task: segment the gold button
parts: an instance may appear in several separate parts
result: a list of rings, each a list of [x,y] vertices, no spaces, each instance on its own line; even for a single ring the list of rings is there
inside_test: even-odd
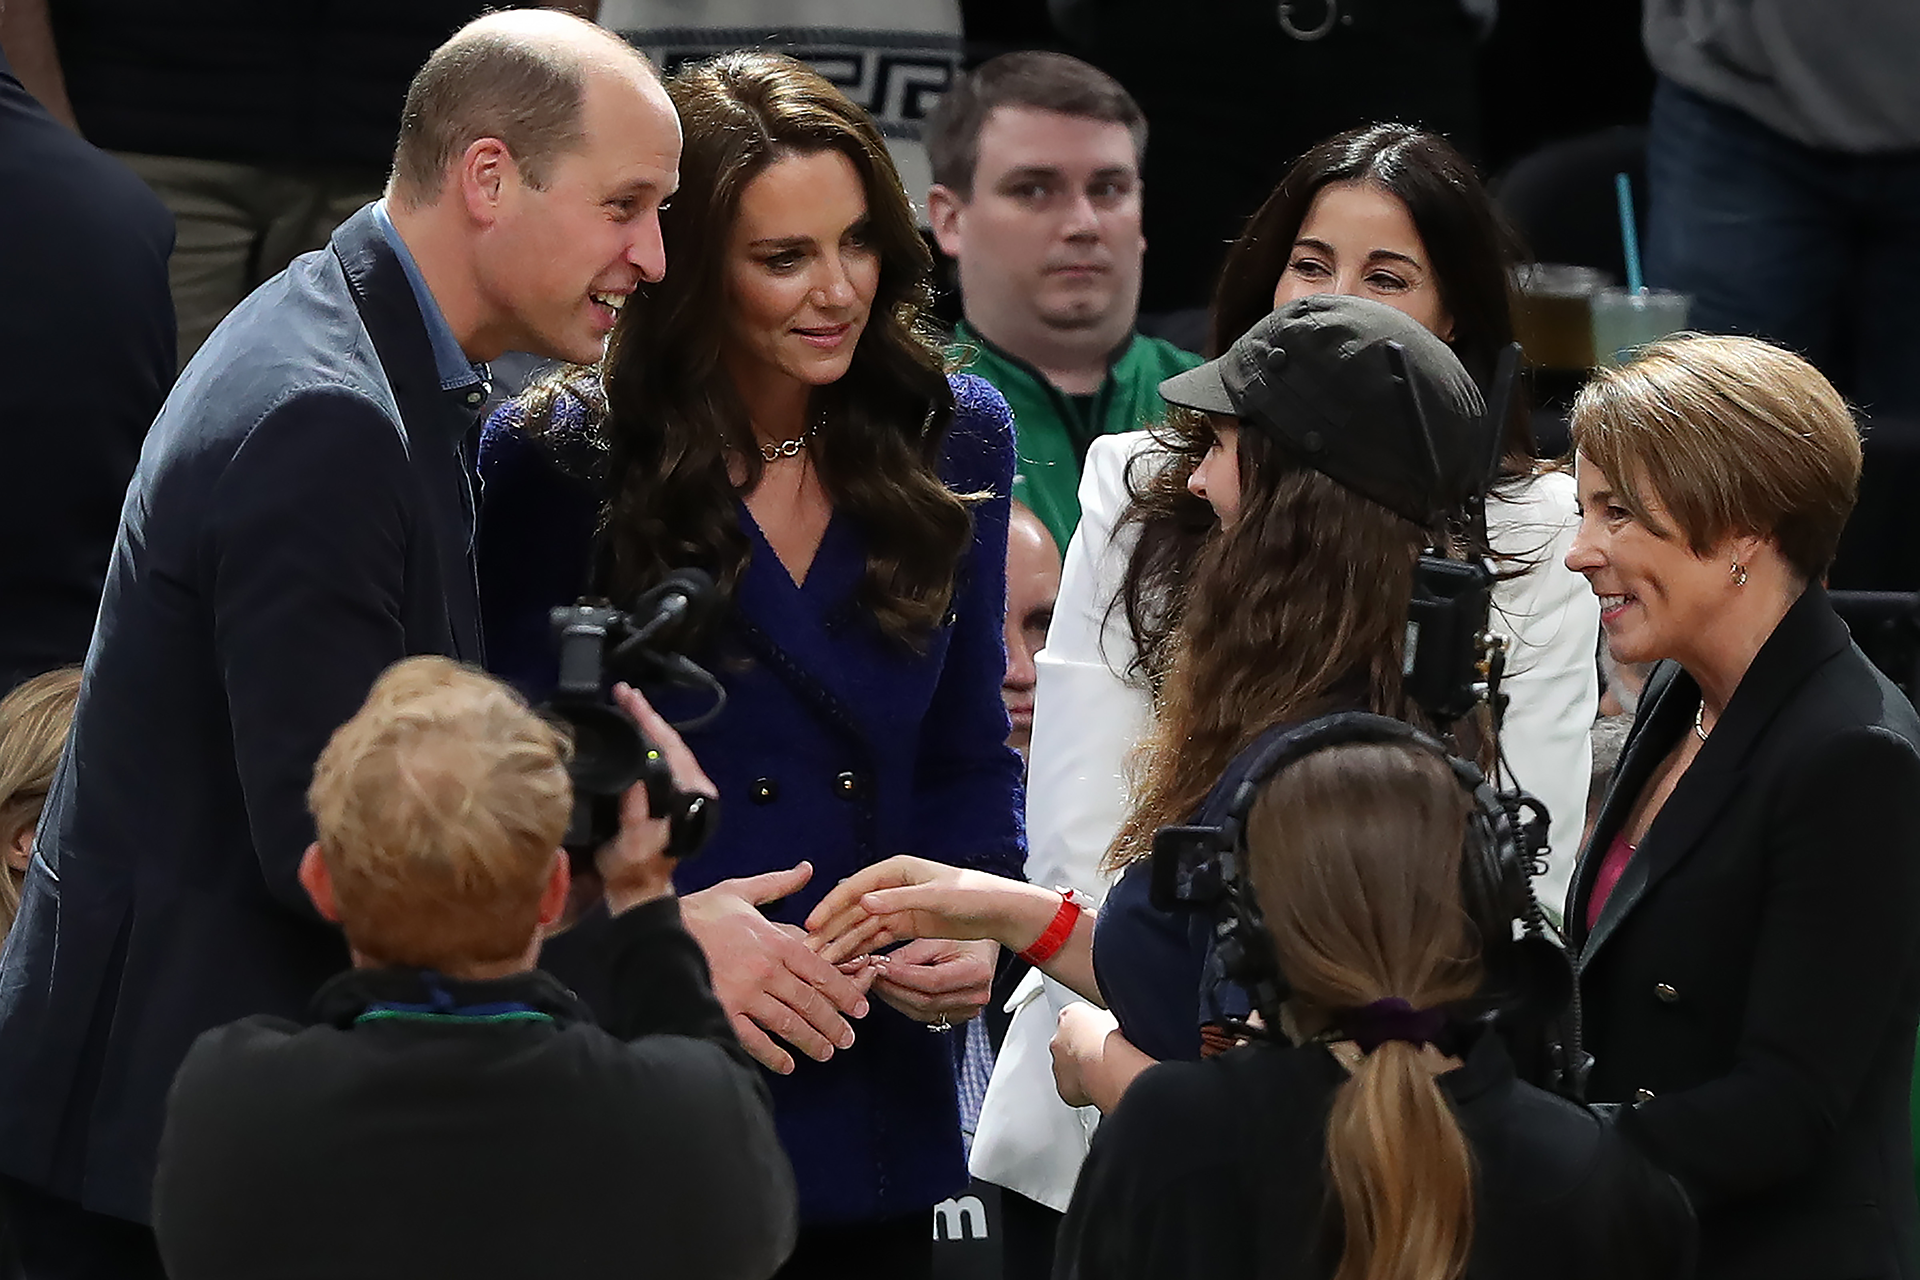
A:
[[[1663,982],[1656,985],[1654,993],[1659,1001],[1666,1004],[1674,1004],[1679,1000],[1678,990],[1670,984]]]
[[[1643,1088],[1635,1089],[1633,1100],[1635,1104],[1640,1104],[1653,1100],[1656,1096],[1653,1091]]]

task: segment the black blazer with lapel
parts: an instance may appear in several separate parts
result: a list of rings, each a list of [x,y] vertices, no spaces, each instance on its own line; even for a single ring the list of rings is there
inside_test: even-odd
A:
[[[1576,872],[1567,912],[1577,956],[1586,1046],[1595,1057],[1589,1099],[1622,1103],[1621,1128],[1688,1188],[1701,1215],[1703,1277],[1907,1277],[1915,1275],[1917,1212],[1908,1130],[1908,1102],[1920,993],[1920,722],[1909,702],[1860,654],[1818,585],[1796,602],[1761,649],[1716,726],[1643,839],[1590,932],[1585,922],[1598,864],[1657,766],[1692,727],[1700,695],[1694,679],[1670,662],[1651,678],[1613,785]]]
[[[199,1033],[253,1013],[299,1017],[318,985],[348,961],[339,933],[316,916],[296,880],[297,861],[314,836],[304,797],[318,752],[386,665],[411,653],[440,653],[480,662],[468,451],[478,400],[476,389],[442,390],[419,304],[368,208],[240,305],[190,363],[152,428],[126,498],[71,737],[48,799],[15,928],[0,956],[0,1171],[107,1214],[145,1219],[167,1086]]]

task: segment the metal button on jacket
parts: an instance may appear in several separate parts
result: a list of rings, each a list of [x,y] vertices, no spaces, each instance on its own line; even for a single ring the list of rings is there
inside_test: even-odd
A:
[[[1645,1088],[1640,1088],[1635,1090],[1633,1097],[1634,1103],[1638,1104],[1650,1101],[1656,1096],[1654,1092]]]
[[[1678,990],[1670,984],[1662,982],[1655,985],[1654,992],[1657,999],[1663,1004],[1674,1004],[1679,1000]]]
[[[778,784],[769,777],[760,777],[753,780],[749,787],[749,794],[754,803],[763,805],[772,803],[778,799],[779,789]]]
[[[834,780],[834,789],[836,794],[844,800],[851,800],[858,794],[860,787],[859,776],[853,771],[849,770],[838,773]]]

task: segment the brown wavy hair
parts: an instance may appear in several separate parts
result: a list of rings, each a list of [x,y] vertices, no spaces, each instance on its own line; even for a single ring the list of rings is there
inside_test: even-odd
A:
[[[1449,345],[1478,385],[1488,389],[1501,350],[1513,340],[1511,267],[1522,256],[1518,238],[1505,223],[1467,160],[1441,136],[1402,124],[1377,124],[1343,132],[1314,146],[1295,163],[1233,244],[1222,266],[1210,310],[1208,355],[1218,355],[1273,310],[1272,297],[1291,257],[1295,239],[1316,197],[1330,184],[1357,182],[1372,185],[1402,201],[1431,259],[1438,291],[1454,326]],[[1151,452],[1128,481],[1131,499],[1124,519],[1141,527],[1118,600],[1136,644],[1135,672],[1157,687],[1166,672],[1169,645],[1184,593],[1181,579],[1194,563],[1213,518],[1207,504],[1187,492],[1186,483],[1207,445],[1177,428],[1162,435],[1174,458]],[[1515,395],[1504,429],[1502,475],[1512,481],[1534,474],[1530,418],[1522,397]]]
[[[1154,725],[1138,763],[1140,792],[1109,853],[1110,869],[1144,858],[1159,827],[1186,822],[1236,756],[1270,726],[1356,706],[1425,726],[1425,719],[1404,692],[1401,671],[1417,555],[1430,539],[1422,528],[1298,461],[1261,431],[1239,432],[1241,504],[1234,523],[1206,541],[1184,582],[1181,617],[1173,632]],[[1191,436],[1206,419],[1181,411],[1174,416]]]
[[[1393,997],[1425,1010],[1470,998],[1482,984],[1479,942],[1461,894],[1461,861],[1470,801],[1445,763],[1429,750],[1408,744],[1350,744],[1315,752],[1274,775],[1250,811],[1247,836],[1251,879],[1281,968],[1294,994],[1288,1012],[1301,1034],[1322,1033],[1340,1013]],[[1438,1085],[1423,1046],[1389,1040],[1365,1055],[1335,1093],[1326,1132],[1326,1160],[1343,1250],[1333,1280],[1458,1280],[1469,1261],[1474,1229],[1473,1160],[1457,1118]]]
[[[681,71],[667,83],[685,133],[680,187],[660,216],[670,268],[662,282],[643,284],[622,310],[605,360],[602,440],[608,450],[601,589],[622,600],[678,567],[701,566],[730,588],[745,569],[751,548],[734,503],[758,483],[764,466],[746,409],[724,367],[726,257],[742,194],[756,176],[784,157],[837,150],[851,161],[865,188],[870,238],[881,265],[870,320],[843,379],[814,390],[810,410],[824,420],[808,454],[835,508],[853,518],[866,537],[868,560],[859,600],[888,635],[917,644],[944,616],[972,527],[966,500],[947,489],[936,470],[955,404],[938,349],[923,325],[933,264],[882,138],[868,115],[820,75],[785,54],[732,52]],[[527,416],[537,429],[546,407],[535,396]],[[740,484],[729,475],[729,462],[745,467]]]

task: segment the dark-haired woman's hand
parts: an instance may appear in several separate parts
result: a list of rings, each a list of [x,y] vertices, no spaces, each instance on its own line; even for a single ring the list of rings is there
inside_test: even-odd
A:
[[[832,963],[914,938],[989,939],[1016,949],[1030,945],[1045,929],[1059,907],[1059,894],[1015,880],[901,854],[858,871],[833,888],[806,918],[811,944]]]
[[[930,939],[910,942],[894,951],[871,957],[874,975],[872,992],[911,1019],[941,1027],[965,1021],[978,1015],[990,998],[999,945],[991,941],[958,941]]]

